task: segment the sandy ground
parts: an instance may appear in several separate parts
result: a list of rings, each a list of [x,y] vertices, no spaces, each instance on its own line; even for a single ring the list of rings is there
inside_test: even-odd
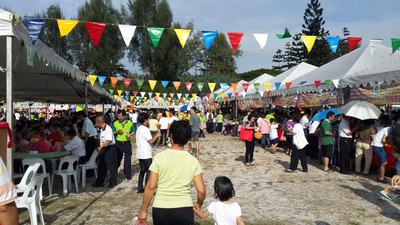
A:
[[[328,224],[400,224],[400,204],[392,202],[386,199],[378,193],[387,185],[378,183],[374,180],[376,175],[367,176],[343,175],[336,172],[323,172],[317,163],[309,161],[309,172],[305,173],[299,170],[294,173],[287,173],[283,170],[288,167],[289,157],[280,150],[274,155],[256,146],[255,159],[256,167],[245,167],[242,162],[244,158],[244,143],[234,137],[217,134],[208,134],[206,138],[201,140],[202,148],[199,160],[203,168],[207,191],[207,195],[204,206],[213,201],[213,182],[215,177],[219,175],[228,176],[233,181],[237,196],[233,200],[241,204],[244,221],[248,224],[315,224],[319,225]],[[138,170],[137,161],[133,160],[134,178],[129,182],[123,179],[124,177],[120,170],[118,186],[112,189],[90,187],[93,178],[88,179],[88,186],[77,194],[74,187],[66,198],[62,196],[61,185],[61,178],[56,178],[54,186],[54,194],[43,199],[42,204],[46,224],[133,224],[133,219],[137,214],[143,195],[136,193]],[[30,224],[27,210],[20,210],[20,219],[22,224]],[[201,220],[197,218],[195,223],[202,224],[212,224],[210,220]],[[195,190],[193,186],[192,195],[195,200]],[[151,225],[151,214],[148,221]],[[155,153],[163,150],[157,149]]]

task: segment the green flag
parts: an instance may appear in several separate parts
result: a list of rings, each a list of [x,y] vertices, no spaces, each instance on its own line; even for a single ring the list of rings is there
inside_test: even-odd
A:
[[[159,42],[164,30],[164,28],[147,28],[147,30],[149,34],[152,41],[154,47],[157,48],[159,44]]]
[[[136,80],[138,88],[139,89],[141,89],[142,85],[143,85],[144,81],[143,79],[138,79]]]
[[[393,38],[391,39],[392,45],[392,53],[393,53],[398,49],[400,48],[400,38]]]
[[[112,96],[114,92],[114,91],[115,90],[111,89],[109,91]]]
[[[201,83],[197,83],[197,86],[199,90],[199,92],[201,92],[204,86],[204,83],[200,82]]]
[[[332,80],[325,80],[326,87],[329,89],[330,87],[331,89]]]
[[[253,83],[254,89],[255,87],[256,92],[258,92],[260,84],[261,83]]]
[[[285,27],[285,29],[284,34],[276,34],[277,38],[282,39],[291,37],[291,35],[287,27]]]

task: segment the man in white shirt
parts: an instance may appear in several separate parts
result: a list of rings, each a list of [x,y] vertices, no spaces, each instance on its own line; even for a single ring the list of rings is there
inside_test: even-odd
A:
[[[117,155],[117,150],[115,146],[115,140],[114,135],[112,129],[109,125],[105,123],[105,118],[102,116],[98,116],[96,119],[96,123],[100,129],[100,146],[96,148],[99,153],[98,173],[98,177],[95,183],[92,184],[92,186],[97,187],[104,187],[104,181],[106,176],[107,170],[110,172],[110,175],[108,188],[112,188],[116,186],[117,182],[117,177],[118,173],[117,172],[118,168]]]
[[[309,119],[310,111],[305,109],[304,114],[301,119],[300,122],[301,125],[304,130],[304,133],[306,137],[308,136],[309,132]]]
[[[82,121],[84,121],[81,133],[81,138],[82,136],[85,145],[86,155],[86,163],[90,158],[93,152],[96,148],[97,146],[95,136],[96,138],[97,132],[97,131],[93,124],[93,122],[88,118],[87,114],[83,111],[82,111],[78,113],[78,118]]]
[[[294,173],[297,169],[298,163],[299,159],[300,159],[303,171],[304,172],[308,172],[308,167],[305,153],[305,149],[308,144],[308,142],[305,136],[303,127],[302,126],[299,122],[300,122],[300,115],[294,115],[293,120],[296,124],[292,127],[288,126],[287,130],[293,134],[293,141],[291,157],[290,164],[290,168],[285,170],[287,172]]]
[[[168,125],[167,134],[167,138],[169,138],[169,131],[170,125],[173,123],[171,122],[178,121],[179,119],[179,118],[175,116],[175,111],[174,109],[170,109],[169,112],[170,119],[169,117],[168,121]]]
[[[384,144],[386,144],[388,138],[390,133],[390,127],[386,127],[382,129],[381,129],[375,136],[372,142],[372,146],[373,152],[377,157],[380,164],[379,172],[379,176],[377,179],[378,182],[384,183],[388,183],[388,180],[385,179],[385,175],[387,163],[387,157],[386,152],[384,148]]]
[[[65,150],[68,151],[72,152],[72,154],[78,156],[79,158],[79,164],[84,164],[86,161],[86,153],[84,144],[82,139],[77,136],[76,137],[76,133],[75,129],[72,128],[68,130],[67,133],[68,141],[67,139],[66,144],[64,147]]]
[[[134,110],[133,110],[131,115],[129,116],[131,116],[131,120],[135,128],[136,131],[137,129],[137,123],[138,113]]]
[[[163,111],[162,116],[159,120],[160,129],[161,133],[161,138],[157,140],[159,140],[158,146],[166,146],[167,132],[169,123],[169,119],[168,119],[165,111],[164,113]]]
[[[153,138],[148,127],[149,125],[149,115],[146,113],[139,113],[138,118],[139,126],[136,133],[136,142],[137,146],[136,157],[139,159],[140,171],[138,179],[138,187],[137,193],[143,193],[145,185],[146,185],[149,178],[150,173],[149,169],[152,162],[152,150],[151,145],[154,144],[161,135],[161,132],[156,133]],[[146,174],[145,184],[143,187],[143,181]]]
[[[352,136],[353,132],[357,129],[357,127],[351,130],[350,127],[349,121],[349,117],[348,117],[344,115],[339,125],[339,130],[338,130],[340,141],[339,140],[340,152],[340,173],[344,174],[348,174],[349,163],[351,150],[354,141]]]

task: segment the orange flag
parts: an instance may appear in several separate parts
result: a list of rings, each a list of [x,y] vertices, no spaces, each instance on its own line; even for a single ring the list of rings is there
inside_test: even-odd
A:
[[[233,89],[235,93],[238,85],[238,83],[231,83],[231,86]]]
[[[181,82],[177,81],[174,81],[173,84],[176,90],[178,91],[178,90],[180,86]]]
[[[289,89],[292,84],[292,82],[285,82],[286,88],[287,89]]]
[[[118,78],[116,77],[110,77],[112,86],[114,89],[118,81]]]

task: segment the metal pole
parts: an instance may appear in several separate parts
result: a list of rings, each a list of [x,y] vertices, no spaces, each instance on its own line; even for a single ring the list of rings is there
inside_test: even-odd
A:
[[[31,119],[31,103],[28,99],[28,121],[32,120]]]
[[[88,78],[86,75],[86,78],[84,82],[85,82],[85,112],[87,116],[88,114],[88,84],[87,80]]]
[[[6,114],[6,118],[7,122],[12,130],[13,130],[13,95],[12,74],[12,37],[7,35],[6,40],[6,72],[6,110],[7,110]],[[12,161],[12,150],[11,148],[7,148],[7,167],[8,171],[10,174],[11,177],[12,175],[13,168]]]

